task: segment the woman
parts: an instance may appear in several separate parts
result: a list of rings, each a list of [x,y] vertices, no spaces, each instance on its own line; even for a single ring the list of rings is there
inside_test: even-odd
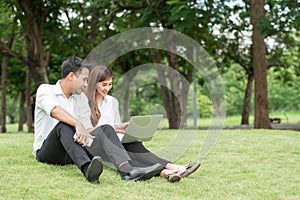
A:
[[[105,66],[97,66],[92,69],[89,77],[88,88],[86,93],[88,97],[91,110],[91,119],[93,126],[99,126],[104,124],[108,124],[114,127],[116,132],[121,140],[122,136],[125,134],[128,123],[121,123],[117,99],[107,94],[112,87],[113,75],[111,71]],[[134,142],[130,143],[123,143],[123,145],[131,159],[131,164],[136,167],[146,167],[157,163],[161,164],[165,168],[160,173],[160,175],[168,180],[168,181],[173,182],[179,181],[180,179],[188,176],[192,173],[197,170],[200,165],[200,162],[192,163],[186,166],[182,166],[174,164],[167,160],[161,158],[152,153],[147,149],[144,146],[141,142]]]

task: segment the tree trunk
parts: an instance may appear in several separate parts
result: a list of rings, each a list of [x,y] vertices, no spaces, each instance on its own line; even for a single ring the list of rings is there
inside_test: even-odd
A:
[[[28,66],[26,68],[26,87],[25,91],[26,105],[26,114],[27,122],[26,122],[28,129],[28,133],[33,133],[33,123],[32,108],[33,102],[34,104],[31,94],[31,78]]]
[[[6,88],[7,72],[8,56],[4,53],[3,53],[1,69],[1,89],[2,93],[1,100],[1,118],[0,116],[1,122],[1,131],[2,133],[6,133],[6,96]],[[6,45],[9,48],[11,48],[13,43],[14,38],[14,34],[13,32],[9,40]]]
[[[171,52],[167,52],[168,56],[167,56],[169,67],[167,71],[161,67],[157,67],[156,70],[158,75],[158,79],[161,86],[162,94],[170,129],[186,128],[187,124],[187,104],[189,83],[191,83],[192,79],[192,70],[188,70],[187,77],[188,80],[181,78],[183,77],[178,70],[178,56]],[[155,50],[151,49],[152,58],[154,63],[161,63],[158,52]],[[167,87],[167,76],[170,82],[171,87],[169,90]]]
[[[266,59],[266,49],[264,40],[264,36],[259,32],[258,26],[263,22],[265,15],[264,4],[264,0],[251,0],[251,13],[253,29],[253,33],[252,37],[253,43],[253,62],[255,87],[254,116],[254,128],[261,128],[270,129],[271,125],[269,119],[268,103],[267,84],[267,75],[266,70],[267,72]]]
[[[123,80],[125,81],[125,93],[123,105],[123,120],[121,121],[125,122],[128,122],[129,120],[129,97],[130,99],[129,92],[129,84],[127,79]]]
[[[165,71],[161,68],[157,67],[156,69],[158,76],[158,78],[162,92],[164,104],[165,104],[166,113],[168,120],[169,124],[169,128],[171,128],[171,124],[173,124],[173,114],[172,116],[173,110],[174,112],[173,106],[170,102],[170,98],[169,91],[167,87],[164,87],[167,85],[165,75]],[[150,49],[154,65],[156,64],[154,63],[160,63],[160,58],[158,53],[157,50],[153,49]]]
[[[19,119],[19,123],[18,130],[19,132],[23,132],[24,115],[24,110],[25,96],[25,92],[23,91],[21,91],[20,100],[19,104],[20,103]]]
[[[1,73],[2,71],[1,78],[1,89],[2,93],[1,100],[1,131],[2,133],[6,133],[6,87],[7,69],[8,57],[5,55],[3,55],[2,60],[2,68]]]
[[[41,65],[37,62],[32,62],[30,65],[30,60],[37,60],[34,58],[29,56],[28,58],[29,62],[28,62],[29,66],[29,70],[32,75],[34,81],[35,87],[36,88],[40,87],[38,86],[44,83],[48,83],[47,70],[47,66]],[[37,64],[33,64],[34,63],[36,63]],[[36,57],[35,55],[34,57]]]
[[[241,124],[244,125],[248,125],[249,123],[249,117],[251,101],[252,92],[253,78],[254,78],[252,73],[248,74],[247,84],[245,92],[243,107],[242,116]]]
[[[169,91],[170,99],[170,103],[173,105],[172,120],[170,124],[170,128],[178,129],[180,126],[182,121],[181,120],[183,107],[181,107],[182,100],[183,92],[180,87],[181,83],[180,75],[172,73],[171,69],[178,70],[178,59],[177,55],[171,52],[167,52],[167,58],[169,66],[169,68],[168,75],[171,87],[171,91]]]
[[[136,66],[136,64],[135,63],[131,63],[129,64],[126,59],[123,59],[122,62],[122,71],[126,74],[122,77],[123,79],[123,84],[122,88],[124,91],[124,98],[122,95],[122,99],[118,98],[119,100],[119,102],[123,103],[123,112],[121,121],[126,122],[130,120],[130,115],[129,111],[130,107],[130,95],[131,97],[130,85],[132,81],[138,72],[138,70],[130,70],[130,68],[127,66],[133,65],[131,66]],[[134,62],[135,57],[133,53],[132,55],[132,59],[129,59]],[[129,72],[131,73],[127,73],[129,70],[131,71]]]
[[[129,121],[130,116],[129,113],[129,106],[130,90],[130,82],[132,81],[127,78],[125,78],[124,81],[125,88],[125,92],[123,104],[124,107],[123,112],[123,120],[121,120],[125,122]]]
[[[182,82],[182,108],[183,106],[182,113],[182,119],[181,117],[182,123],[182,127],[186,128],[187,126],[187,106],[189,90],[190,83],[193,81],[193,69],[188,69],[187,76],[188,77],[186,77],[188,81],[186,82],[187,81]]]

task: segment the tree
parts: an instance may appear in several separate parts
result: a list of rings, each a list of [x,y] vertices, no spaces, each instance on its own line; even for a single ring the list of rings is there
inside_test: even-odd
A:
[[[228,0],[229,1],[214,2],[218,16],[215,24],[220,28],[217,32],[219,40],[223,43],[220,49],[220,58],[218,59],[220,66],[231,66],[235,63],[242,67],[247,77],[247,81],[245,92],[244,102],[242,110],[242,124],[249,124],[250,104],[252,93],[252,84],[254,78],[253,71],[253,43],[250,35],[252,32],[250,1],[246,0],[233,2]],[[287,62],[280,61],[280,59],[288,48],[298,43],[292,38],[293,29],[297,29],[299,22],[298,12],[300,4],[292,1],[268,1],[263,5],[267,10],[263,21],[258,24],[258,31],[264,36],[266,41],[268,41],[266,48],[266,65],[267,69],[274,67],[287,67]],[[231,70],[231,67],[223,67],[223,71]]]
[[[18,52],[12,51],[12,49],[5,47],[8,53],[12,56],[19,59],[27,66],[28,66],[31,73],[35,82],[36,87],[43,83],[48,83],[47,72],[47,68],[50,58],[50,52],[45,53],[44,48],[44,39],[43,35],[44,25],[46,21],[50,9],[52,9],[54,5],[50,2],[45,2],[42,0],[28,1],[30,0],[18,0],[16,4],[11,6],[17,9],[15,15],[20,21],[24,31],[24,36],[26,43],[27,55],[25,56]]]
[[[26,68],[26,74],[25,85],[26,83],[25,93],[26,111],[26,123],[28,128],[28,132],[31,133],[33,133],[34,132],[33,127],[33,116],[32,107],[34,104],[34,99],[32,95],[31,94],[31,78],[30,73],[28,68]]]
[[[124,1],[122,2],[116,1],[112,3],[115,9],[112,12],[122,13],[122,17],[118,20],[114,20],[114,25],[120,29],[121,26],[126,28],[124,29],[140,27],[161,27],[181,32],[197,39],[201,38],[202,43],[205,37],[209,41],[210,37],[207,25],[209,21],[206,19],[199,17],[201,15],[205,12],[210,13],[205,8],[201,11],[200,6],[206,6],[194,1],[144,1]],[[176,76],[171,78],[170,70],[163,71],[159,69],[158,74],[159,79],[162,84],[161,88],[170,128],[179,128],[179,126],[186,126],[187,109],[186,109],[189,84],[192,82],[193,72],[193,67],[186,62],[182,65],[184,59],[175,54],[175,46],[172,52],[164,52],[151,49],[153,63],[161,63],[165,62],[169,67],[177,71],[186,78],[187,82],[181,82],[183,81]],[[168,82],[170,82],[170,90],[164,86]],[[199,23],[202,22],[202,28],[199,28]],[[174,43],[171,37],[169,41]],[[133,18],[135,23],[132,24]],[[203,34],[203,37],[199,36]],[[124,21],[126,25],[124,26]],[[122,23],[119,27],[118,25]]]
[[[10,48],[12,47],[15,35],[13,29],[9,28],[9,24],[8,26],[7,23],[12,23],[9,18],[10,14],[6,9],[2,1],[0,4],[0,10],[2,14],[2,17],[0,23],[2,35],[1,36],[1,43],[0,48],[2,57],[1,72],[1,95],[2,93],[1,100],[1,117],[0,115],[1,123],[1,132],[4,133],[6,132],[6,114],[7,114],[6,110],[7,86],[7,69],[9,56],[4,49],[4,46],[8,46]]]
[[[7,76],[7,72],[8,56],[7,56],[4,51],[2,54],[3,55],[2,59],[1,72],[1,89],[2,93],[1,100],[1,132],[4,133],[6,132],[6,92],[7,94],[6,88]],[[8,41],[6,45],[10,47],[11,47],[13,42],[14,36],[13,34]]]
[[[12,19],[13,23],[9,23],[9,27],[14,27],[13,29],[18,37],[18,41],[22,39],[21,44],[10,46],[2,43],[6,54],[12,58],[20,60],[27,69],[26,84],[25,90],[18,87],[14,89],[21,91],[17,95],[23,94],[25,91],[25,101],[20,102],[22,106],[26,103],[26,114],[28,122],[28,131],[33,132],[32,123],[32,95],[40,84],[49,82],[47,71],[50,72],[50,79],[57,79],[57,68],[55,65],[61,66],[61,61],[73,54],[69,52],[76,52],[76,49],[73,44],[67,43],[65,38],[69,38],[69,34],[63,31],[69,27],[60,25],[61,21],[59,21],[60,9],[66,6],[65,1],[45,1],[41,0],[29,1],[24,1],[3,1],[0,8],[5,8],[8,14],[7,19]],[[50,52],[55,51],[51,67],[49,70],[48,66],[50,62]],[[33,78],[35,87],[32,87],[31,80]],[[24,85],[25,80],[17,79]],[[19,117],[22,119],[23,115]],[[20,123],[23,123],[21,119]]]
[[[218,66],[221,71],[231,70],[233,66],[241,67],[248,78],[248,83],[245,92],[242,123],[249,123],[250,102],[252,88],[254,55],[251,36],[247,34],[252,32],[251,15],[250,11],[254,12],[257,8],[252,8],[249,0],[239,1],[226,0],[222,1],[170,0],[148,1],[150,0],[106,1],[96,0],[91,2],[87,0],[61,1],[52,0],[16,1],[2,0],[1,5],[2,17],[0,21],[1,36],[1,45],[4,49],[8,59],[7,76],[7,95],[19,99],[20,92],[26,90],[27,114],[29,110],[29,98],[39,84],[46,82],[52,82],[60,76],[59,71],[62,60],[73,54],[83,57],[96,45],[110,37],[126,30],[141,27],[167,28],[180,32],[192,38],[202,45],[211,56],[217,56]],[[169,84],[171,89],[161,86],[161,92],[170,123],[170,127],[175,128],[179,126],[178,122],[186,122],[186,105],[188,93],[188,88],[193,76],[193,67],[182,57],[173,52],[146,50],[125,54],[110,66],[114,72],[125,74],[135,66],[148,62],[161,63],[178,72],[187,80],[189,84],[184,84],[175,77],[170,77],[169,71],[158,71],[161,81]],[[276,0],[265,2],[266,15],[256,20],[256,46],[261,44],[261,36],[266,40],[271,39],[276,42],[261,48],[265,49],[265,64],[267,69],[271,66],[278,66],[286,69],[291,66],[286,60],[281,59],[288,49],[298,43],[290,36],[292,32],[298,35],[299,25],[299,3],[295,1],[283,1]],[[24,64],[13,65],[17,73],[22,73],[22,79],[15,80],[9,77],[10,71],[10,63],[14,63],[20,59]],[[12,31],[5,31],[9,24],[13,25],[16,37],[11,49],[7,42]],[[129,96],[127,95],[124,102],[124,120],[128,119],[129,113]],[[27,86],[23,89],[26,70],[35,82],[30,86],[30,79],[26,80]],[[216,94],[211,94],[211,98],[216,101]],[[2,81],[5,81],[5,72],[4,70]],[[128,86],[132,79],[127,79]],[[1,58],[5,65],[5,57]],[[179,94],[174,96],[173,91]],[[179,107],[181,102],[184,107]],[[23,69],[26,65],[28,70]]]
[[[253,63],[255,86],[254,91],[255,89],[254,114],[254,128],[261,128],[270,129],[271,127],[269,116],[268,104],[267,81],[267,77],[266,54],[266,48],[264,39],[265,39],[264,35],[259,31],[259,25],[263,23],[265,19],[264,0],[251,0],[251,13],[253,29],[252,37],[253,45]]]

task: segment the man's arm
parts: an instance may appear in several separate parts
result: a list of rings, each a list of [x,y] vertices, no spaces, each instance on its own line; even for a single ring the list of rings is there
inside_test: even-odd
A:
[[[51,109],[50,116],[58,120],[59,121],[63,122],[72,126],[75,126],[75,118],[64,109],[63,108],[59,106],[55,106],[52,110]]]
[[[76,135],[74,139],[77,142],[81,144],[83,144],[83,146],[86,146],[89,142],[89,138],[93,138],[95,137],[89,134],[90,131],[84,128],[84,127],[81,122],[76,119],[64,109],[59,106],[55,106],[51,111],[50,113],[51,117],[52,117],[60,121],[75,127],[76,129]]]

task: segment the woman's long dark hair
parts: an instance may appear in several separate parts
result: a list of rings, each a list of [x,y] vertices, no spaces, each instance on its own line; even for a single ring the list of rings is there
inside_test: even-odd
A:
[[[91,109],[91,117],[90,117],[92,125],[95,126],[96,126],[101,116],[100,109],[99,111],[98,105],[95,98],[97,90],[96,91],[97,83],[105,80],[109,78],[113,78],[113,75],[111,71],[105,66],[95,66],[91,71],[89,78],[88,84],[88,88],[86,92],[87,97],[88,97],[90,109]]]

